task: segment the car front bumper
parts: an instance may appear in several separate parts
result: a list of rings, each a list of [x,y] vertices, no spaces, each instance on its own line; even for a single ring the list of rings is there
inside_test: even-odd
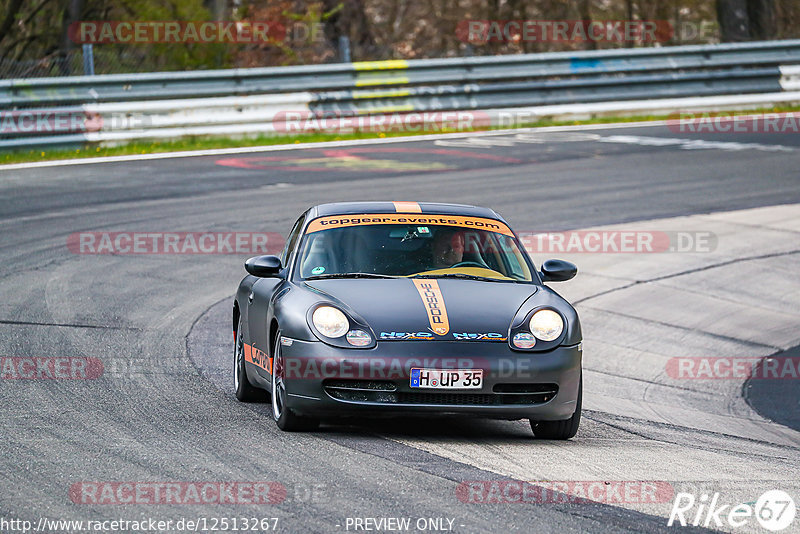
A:
[[[319,417],[409,415],[414,414],[468,414],[477,416],[508,419],[528,418],[539,421],[568,419],[575,412],[581,375],[582,345],[563,346],[541,353],[512,351],[506,343],[487,342],[411,341],[381,341],[373,349],[342,349],[322,343],[283,338],[281,349],[285,367],[287,406],[300,415]],[[411,388],[410,383],[411,368],[442,369],[483,369],[483,383],[481,389],[452,390]]]

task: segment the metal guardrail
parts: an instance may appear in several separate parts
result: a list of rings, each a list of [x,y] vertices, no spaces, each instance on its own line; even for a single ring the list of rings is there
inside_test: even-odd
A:
[[[57,124],[49,130],[16,131],[0,124],[0,148],[65,142],[123,140],[127,131],[131,138],[144,138],[149,129],[193,127],[191,135],[202,135],[202,125],[218,127],[245,123],[269,125],[281,110],[350,116],[419,111],[472,110],[685,97],[775,93],[797,87],[797,74],[787,82],[786,66],[800,64],[800,40],[702,46],[630,49],[405,61],[401,60],[310,66],[51,78],[0,81],[0,114],[12,117],[23,112],[39,117],[57,112],[86,115],[84,126]],[[136,113],[145,118],[137,126],[119,118]],[[275,131],[274,127],[263,126],[253,132]]]
[[[261,94],[300,91],[326,91],[357,88],[455,84],[473,85],[500,80],[504,81],[534,78],[569,77],[593,77],[634,73],[700,69],[744,69],[749,67],[774,66],[800,62],[800,40],[661,48],[622,49],[594,51],[406,61],[401,60],[308,66],[182,72],[106,75],[0,81],[0,108],[58,105],[152,99]]]

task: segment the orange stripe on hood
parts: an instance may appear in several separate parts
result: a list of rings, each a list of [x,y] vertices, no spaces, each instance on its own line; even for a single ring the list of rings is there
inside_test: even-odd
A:
[[[418,280],[412,280],[418,291],[426,310],[431,328],[435,334],[442,336],[449,332],[449,321],[443,297],[437,281],[430,279],[422,279]]]

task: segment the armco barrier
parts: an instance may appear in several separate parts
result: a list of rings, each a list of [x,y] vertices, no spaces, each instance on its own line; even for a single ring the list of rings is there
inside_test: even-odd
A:
[[[443,110],[490,110],[627,101],[770,94],[800,90],[800,40],[717,45],[630,49],[406,61],[399,60],[310,66],[10,80],[0,81],[0,148],[18,148],[89,142],[124,142],[128,140],[193,135],[234,135],[279,132],[272,121],[286,111],[353,116]]]

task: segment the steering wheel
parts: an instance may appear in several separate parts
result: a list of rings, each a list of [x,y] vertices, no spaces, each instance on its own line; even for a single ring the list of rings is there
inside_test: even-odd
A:
[[[487,268],[486,266],[478,262],[472,261],[463,261],[452,265],[448,268],[467,267],[472,267]]]

